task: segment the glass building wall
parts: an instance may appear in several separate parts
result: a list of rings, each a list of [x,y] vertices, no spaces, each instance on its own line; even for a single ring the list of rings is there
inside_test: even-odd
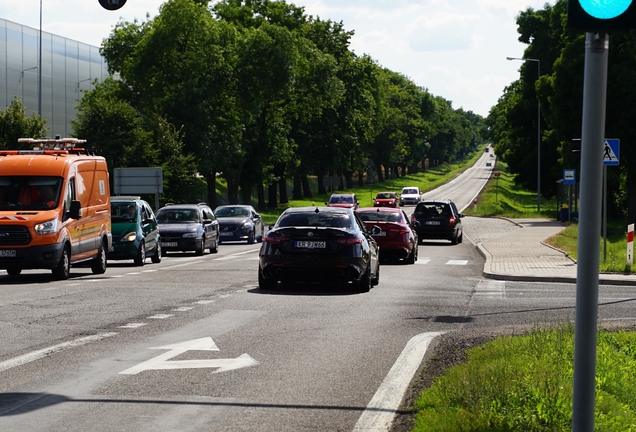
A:
[[[101,83],[108,75],[107,66],[97,47],[42,31],[41,98],[39,92],[40,73],[38,63],[40,51],[38,43],[39,37],[39,30],[9,21],[0,19],[0,110],[6,109],[15,97],[19,98],[27,108],[26,114],[39,113],[43,119],[47,119],[48,136],[53,137],[58,134],[67,138],[72,131],[70,122],[76,115],[76,107],[84,91],[92,89],[95,80]]]

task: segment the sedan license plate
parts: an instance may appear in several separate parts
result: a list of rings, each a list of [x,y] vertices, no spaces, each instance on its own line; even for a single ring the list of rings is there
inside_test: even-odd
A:
[[[0,250],[0,257],[10,257],[12,258],[17,256],[16,254],[16,250]]]
[[[425,221],[425,225],[440,225],[440,222],[438,221]]]
[[[161,242],[161,246],[164,247],[177,247],[178,243],[176,242]]]
[[[375,236],[386,236],[387,232],[386,234],[386,231],[382,231],[380,232],[372,235]]]
[[[296,246],[297,248],[310,249],[322,249],[326,248],[326,242],[322,241],[298,241],[296,242]]]
[[[220,236],[233,236],[233,233],[231,232],[222,232],[221,231]]]

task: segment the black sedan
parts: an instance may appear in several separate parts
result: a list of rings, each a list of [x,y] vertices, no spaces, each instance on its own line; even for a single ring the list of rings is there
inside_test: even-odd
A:
[[[447,239],[454,245],[462,242],[463,238],[463,229],[461,219],[465,216],[458,211],[454,202],[450,200],[427,200],[418,203],[411,217],[411,223],[420,222],[415,228],[420,242],[426,239]]]
[[[358,291],[366,292],[373,286],[379,284],[379,247],[353,209],[329,207],[312,207],[290,208],[284,211],[264,238],[259,255],[259,268],[258,273],[259,287],[263,289],[271,289],[280,281],[284,283],[333,283],[350,285]]]
[[[264,233],[264,225],[261,217],[251,205],[226,205],[217,207],[214,212],[216,218],[219,224],[220,236],[220,241],[245,241],[249,244],[262,241]]]

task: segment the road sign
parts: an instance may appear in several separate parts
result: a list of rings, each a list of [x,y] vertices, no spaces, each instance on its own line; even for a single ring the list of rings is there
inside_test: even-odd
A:
[[[146,370],[163,370],[182,369],[205,368],[216,368],[215,373],[223,372],[251,366],[258,365],[257,361],[247,354],[243,354],[237,358],[227,359],[176,360],[169,360],[172,358],[180,355],[188,351],[220,351],[210,336],[198,339],[192,340],[166,346],[149,348],[149,349],[168,350],[168,352],[141,363],[133,367],[120,372],[120,374],[134,375]]]
[[[563,184],[566,185],[572,185],[576,184],[576,170],[574,169],[564,169],[563,172]]]
[[[620,139],[604,139],[603,160],[603,166],[619,166],[620,148]]]

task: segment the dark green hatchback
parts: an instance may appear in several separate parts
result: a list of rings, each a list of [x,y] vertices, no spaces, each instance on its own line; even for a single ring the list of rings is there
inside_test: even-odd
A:
[[[141,266],[145,264],[146,258],[150,257],[153,263],[160,263],[162,256],[160,237],[156,217],[149,204],[137,196],[112,196],[111,201],[111,227],[113,242],[113,249],[108,255],[108,259],[115,260],[133,259],[135,264]]]

